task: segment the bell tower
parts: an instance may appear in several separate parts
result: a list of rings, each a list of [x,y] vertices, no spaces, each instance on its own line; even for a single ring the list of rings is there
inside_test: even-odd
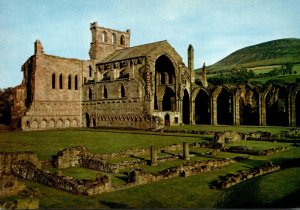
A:
[[[92,40],[90,46],[89,55],[91,60],[98,59],[96,60],[101,60],[103,59],[116,50],[130,47],[130,30],[128,29],[125,31],[120,31],[112,29],[102,27],[98,26],[98,22],[95,22],[90,24],[90,28],[92,36]]]

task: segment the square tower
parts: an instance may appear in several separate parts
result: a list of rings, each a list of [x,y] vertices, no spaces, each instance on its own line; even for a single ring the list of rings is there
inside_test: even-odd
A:
[[[95,22],[90,24],[90,28],[92,36],[92,41],[90,46],[89,55],[91,60],[98,59],[96,60],[101,60],[116,50],[130,47],[130,30],[128,29],[125,31],[120,31],[102,27],[98,26],[98,22]]]

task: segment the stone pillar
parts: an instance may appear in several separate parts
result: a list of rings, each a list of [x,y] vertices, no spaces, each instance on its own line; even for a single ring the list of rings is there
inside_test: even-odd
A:
[[[262,97],[259,97],[259,108],[260,108],[259,112],[259,116],[260,126],[266,126],[266,102],[264,96],[260,96]]]
[[[213,96],[212,95],[211,102],[211,125],[217,125],[217,97]]]
[[[240,125],[240,116],[239,97],[235,96],[233,99],[233,120],[234,118],[233,124],[236,125]]]
[[[190,123],[191,125],[195,125],[195,101],[190,100],[192,101],[190,101],[191,105],[191,110],[190,111],[191,115],[191,119]]]
[[[153,167],[153,165],[157,165],[157,148],[156,148],[152,146],[150,146],[150,163]]]
[[[187,142],[183,142],[183,159],[186,160],[190,160],[189,148],[189,144]]]

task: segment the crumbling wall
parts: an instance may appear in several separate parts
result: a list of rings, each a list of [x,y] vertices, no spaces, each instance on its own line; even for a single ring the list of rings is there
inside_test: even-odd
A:
[[[20,161],[21,160],[25,160],[29,161],[39,168],[41,168],[41,163],[38,159],[37,155],[35,153],[31,152],[0,152],[0,173],[11,173],[12,165],[16,162]]]
[[[55,174],[38,169],[35,165],[28,161],[23,160],[13,164],[12,172],[15,176],[19,177],[43,184],[61,190],[77,195],[98,195],[104,192],[109,192],[111,189],[111,180],[109,176],[105,175],[97,177],[96,180],[75,179],[71,177],[59,176]]]
[[[0,196],[4,196],[15,195],[17,194],[26,188],[25,184],[21,182],[15,177],[10,174],[6,174],[2,173],[1,175],[0,173]]]

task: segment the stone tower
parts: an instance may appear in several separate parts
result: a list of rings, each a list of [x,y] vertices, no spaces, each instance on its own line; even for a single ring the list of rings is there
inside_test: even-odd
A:
[[[191,83],[194,83],[195,82],[194,69],[194,49],[192,45],[190,44],[188,48],[188,69],[190,73]]]
[[[206,87],[208,86],[207,77],[207,69],[205,63],[205,61],[202,68],[202,78],[203,86]]]
[[[92,36],[92,41],[90,46],[89,55],[91,60],[98,59],[96,60],[101,60],[116,50],[130,47],[130,30],[128,29],[125,31],[120,31],[106,28],[98,26],[98,24],[99,23],[95,22],[90,24],[90,28]]]
[[[34,54],[37,55],[44,54],[44,52],[42,44],[40,41],[41,40],[36,40],[34,44]]]

